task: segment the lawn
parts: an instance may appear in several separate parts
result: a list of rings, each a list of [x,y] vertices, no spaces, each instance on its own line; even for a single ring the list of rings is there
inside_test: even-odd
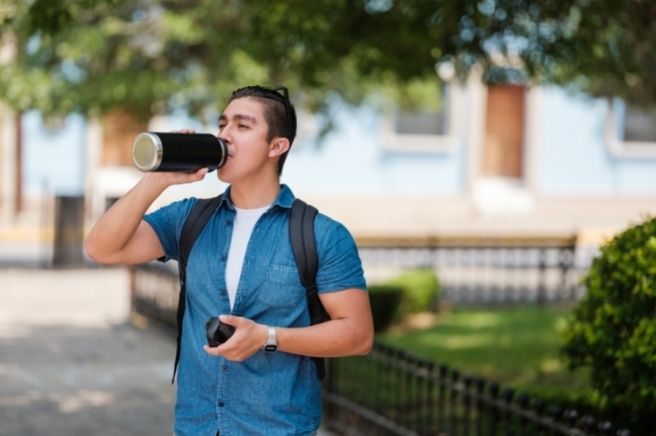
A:
[[[433,326],[420,330],[395,330],[379,335],[376,339],[393,346],[402,348],[429,359],[469,373],[483,376],[489,380],[526,392],[551,402],[568,403],[585,402],[591,392],[586,371],[570,372],[558,351],[561,341],[559,332],[566,326],[565,321],[570,309],[557,307],[522,306],[510,308],[454,309],[438,315]]]

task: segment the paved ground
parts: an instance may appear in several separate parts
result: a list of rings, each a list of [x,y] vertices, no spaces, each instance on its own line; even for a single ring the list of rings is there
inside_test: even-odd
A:
[[[137,328],[126,322],[129,311],[127,271],[120,269],[44,269],[34,267],[27,259],[16,266],[0,267],[0,436],[44,435],[55,436],[163,435],[171,434],[170,428],[174,389],[170,382],[175,345],[172,337],[155,328]]]
[[[0,435],[169,435],[174,391],[170,383],[172,358],[175,349],[173,340],[156,329],[137,329],[126,323],[129,306],[127,287],[127,273],[121,269],[63,270],[16,269],[0,269]]]

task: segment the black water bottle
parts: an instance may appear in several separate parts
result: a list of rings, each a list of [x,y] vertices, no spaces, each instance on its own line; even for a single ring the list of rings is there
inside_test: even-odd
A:
[[[204,167],[212,171],[224,165],[228,156],[227,146],[224,141],[211,134],[202,133],[198,134],[151,132],[143,132],[136,137],[132,147],[132,160],[136,167],[142,171],[149,172],[162,172],[169,171],[192,172]]]

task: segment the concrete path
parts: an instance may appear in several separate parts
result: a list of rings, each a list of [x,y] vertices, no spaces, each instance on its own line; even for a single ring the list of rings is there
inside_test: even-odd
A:
[[[1,268],[0,273],[0,436],[46,435],[51,436],[170,435],[175,388],[170,383],[175,344],[173,337],[156,328],[137,328],[127,323],[129,311],[128,274],[124,269],[78,269],[60,270],[29,268]]]
[[[129,308],[127,272],[120,269],[72,270],[0,269],[0,407],[0,435],[100,435],[171,435],[172,407],[175,392],[170,382],[172,359],[175,350],[174,341],[157,329],[137,329],[126,323]]]

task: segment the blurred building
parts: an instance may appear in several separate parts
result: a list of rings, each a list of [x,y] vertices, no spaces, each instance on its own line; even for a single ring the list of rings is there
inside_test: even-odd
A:
[[[468,237],[576,237],[581,240],[611,233],[656,211],[656,115],[631,108],[620,102],[569,94],[561,88],[508,85],[487,87],[473,77],[465,86],[452,85],[446,89],[447,101],[442,111],[429,114],[410,114],[393,109],[381,115],[365,110],[342,110],[337,124],[340,128],[318,152],[299,146],[295,158],[287,168],[286,179],[297,188],[298,193],[343,219],[360,237],[407,237],[411,238]]]
[[[300,114],[299,135],[287,162],[282,181],[290,185],[295,193],[346,224],[360,240],[435,243],[443,239],[472,239],[519,240],[539,239],[568,240],[596,244],[612,233],[656,211],[656,115],[612,101],[571,94],[558,87],[530,87],[518,85],[486,86],[474,75],[465,85],[453,84],[444,88],[445,100],[441,110],[427,113],[407,113],[391,107],[382,112],[371,107],[351,108],[337,101],[332,105],[336,128],[319,142],[317,135],[317,116]],[[109,203],[132,187],[141,175],[129,163],[131,141],[141,129],[170,131],[184,127],[215,133],[216,125],[206,126],[180,115],[152,119],[149,126],[134,124],[115,113],[98,123],[71,116],[57,126],[47,126],[36,113],[27,113],[23,125],[26,191],[34,193],[33,184],[49,185],[50,194],[65,191],[85,195],[88,223],[96,219]],[[203,181],[190,186],[172,187],[159,199],[157,206],[187,195],[210,196],[225,189],[212,173]],[[12,148],[11,124],[3,123],[1,149],[3,203],[10,200],[4,193],[13,190],[8,163]],[[39,183],[34,159],[40,159],[45,181]],[[56,151],[48,155],[34,150],[59,147]]]

